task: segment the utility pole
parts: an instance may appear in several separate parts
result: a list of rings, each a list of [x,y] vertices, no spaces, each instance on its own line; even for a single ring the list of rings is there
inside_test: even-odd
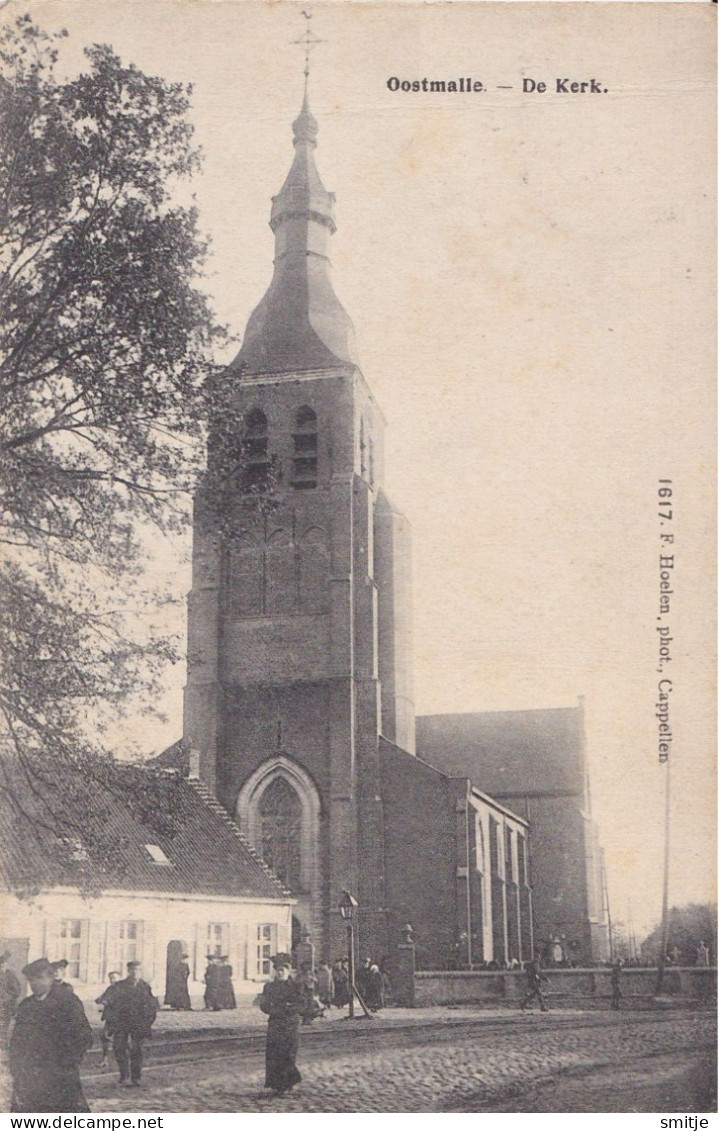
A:
[[[610,963],[614,959],[614,945],[612,923],[608,892],[605,858],[604,850],[602,848],[601,858],[602,882],[604,905],[606,911],[608,932],[609,954]]]
[[[666,955],[668,940],[668,907],[669,873],[670,825],[670,760],[665,761],[665,815],[664,838],[664,862],[662,908],[661,946],[657,971],[656,994],[660,994],[663,987]]]

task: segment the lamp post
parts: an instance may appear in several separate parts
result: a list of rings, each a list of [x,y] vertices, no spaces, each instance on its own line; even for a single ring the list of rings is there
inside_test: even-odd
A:
[[[358,903],[347,890],[343,890],[339,906],[340,913],[347,926],[347,935],[350,987],[349,1018],[354,1020],[355,970],[354,927]]]

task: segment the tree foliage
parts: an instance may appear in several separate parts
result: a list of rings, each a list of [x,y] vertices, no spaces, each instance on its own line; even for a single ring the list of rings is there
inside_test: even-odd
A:
[[[678,964],[694,966],[697,956],[697,948],[702,941],[709,948],[711,961],[716,963],[716,937],[717,905],[705,903],[701,904],[692,903],[680,907],[674,906],[669,910],[668,921],[667,951],[672,957],[675,947],[678,954]],[[660,955],[662,935],[662,927],[659,923],[647,937],[641,947],[643,955],[656,961]]]
[[[0,478],[2,483],[0,593],[4,614],[0,684],[0,728],[28,788],[18,791],[16,775],[4,783],[33,819],[52,823],[66,833],[98,775],[122,789],[128,775],[116,774],[103,733],[109,706],[120,710],[129,693],[143,685],[151,702],[163,663],[175,655],[167,640],[138,641],[127,631],[127,594],[141,601],[142,526],[174,536],[187,524],[188,494],[196,475],[211,353],[222,336],[198,282],[208,248],[198,231],[196,211],[174,202],[172,189],[199,168],[188,117],[190,90],[124,65],[107,45],[87,48],[87,70],[64,82],[57,77],[60,37],[49,37],[26,15],[7,28],[0,42],[0,398]]]

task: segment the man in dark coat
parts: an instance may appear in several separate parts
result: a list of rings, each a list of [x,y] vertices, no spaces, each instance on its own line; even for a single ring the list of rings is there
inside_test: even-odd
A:
[[[21,986],[13,971],[6,968],[11,955],[9,951],[5,951],[0,956],[0,1045],[1,1049],[6,1049],[9,1027],[16,1010],[18,1002],[21,996]]]
[[[105,1017],[113,1033],[113,1048],[118,1065],[121,1084],[140,1086],[144,1041],[151,1036],[151,1028],[158,1012],[158,1004],[148,983],[141,979],[141,964],[138,960],[127,963],[128,977],[112,986],[113,992],[105,1008]]]
[[[70,987],[66,990],[55,984],[52,967],[45,957],[31,963],[22,970],[28,979],[32,993],[18,1005],[14,1029],[9,1042],[8,1060],[13,1082],[11,1110],[15,1112],[90,1112],[89,1107],[82,1091],[79,1074],[79,1066],[83,1056],[92,1043],[92,1032],[81,1003]]]
[[[176,1010],[191,1011],[192,1007],[188,989],[190,970],[187,960],[189,955],[183,953],[180,962],[168,972],[167,991],[165,995],[165,1004]]]
[[[207,956],[208,965],[204,977],[206,988],[204,995],[205,1005],[206,1010],[218,1011],[221,1007],[218,998],[219,972],[219,961],[217,956],[211,955]]]
[[[266,1070],[265,1087],[273,1090],[278,1094],[289,1092],[302,1078],[296,1066],[296,1059],[299,1042],[299,1025],[305,1002],[302,986],[291,977],[291,956],[282,952],[272,959],[274,967],[274,980],[265,984],[258,1006],[269,1017],[266,1050]]]
[[[525,969],[527,976],[527,992],[521,1006],[522,1011],[526,1010],[528,1004],[536,997],[539,1002],[541,1012],[547,1012],[548,1008],[541,989],[541,985],[542,981],[548,982],[548,978],[542,972],[540,957],[538,953],[535,953],[534,958],[525,964]]]

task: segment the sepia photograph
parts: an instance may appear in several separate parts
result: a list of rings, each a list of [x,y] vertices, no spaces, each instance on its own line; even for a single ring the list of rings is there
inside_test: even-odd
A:
[[[91,1129],[96,1113],[134,1113],[133,1127],[166,1127],[163,1113],[681,1113],[682,1119],[716,1111],[716,6],[712,4],[231,0],[11,0],[0,14],[0,607],[0,874],[0,1110],[15,1113],[81,1113]]]

